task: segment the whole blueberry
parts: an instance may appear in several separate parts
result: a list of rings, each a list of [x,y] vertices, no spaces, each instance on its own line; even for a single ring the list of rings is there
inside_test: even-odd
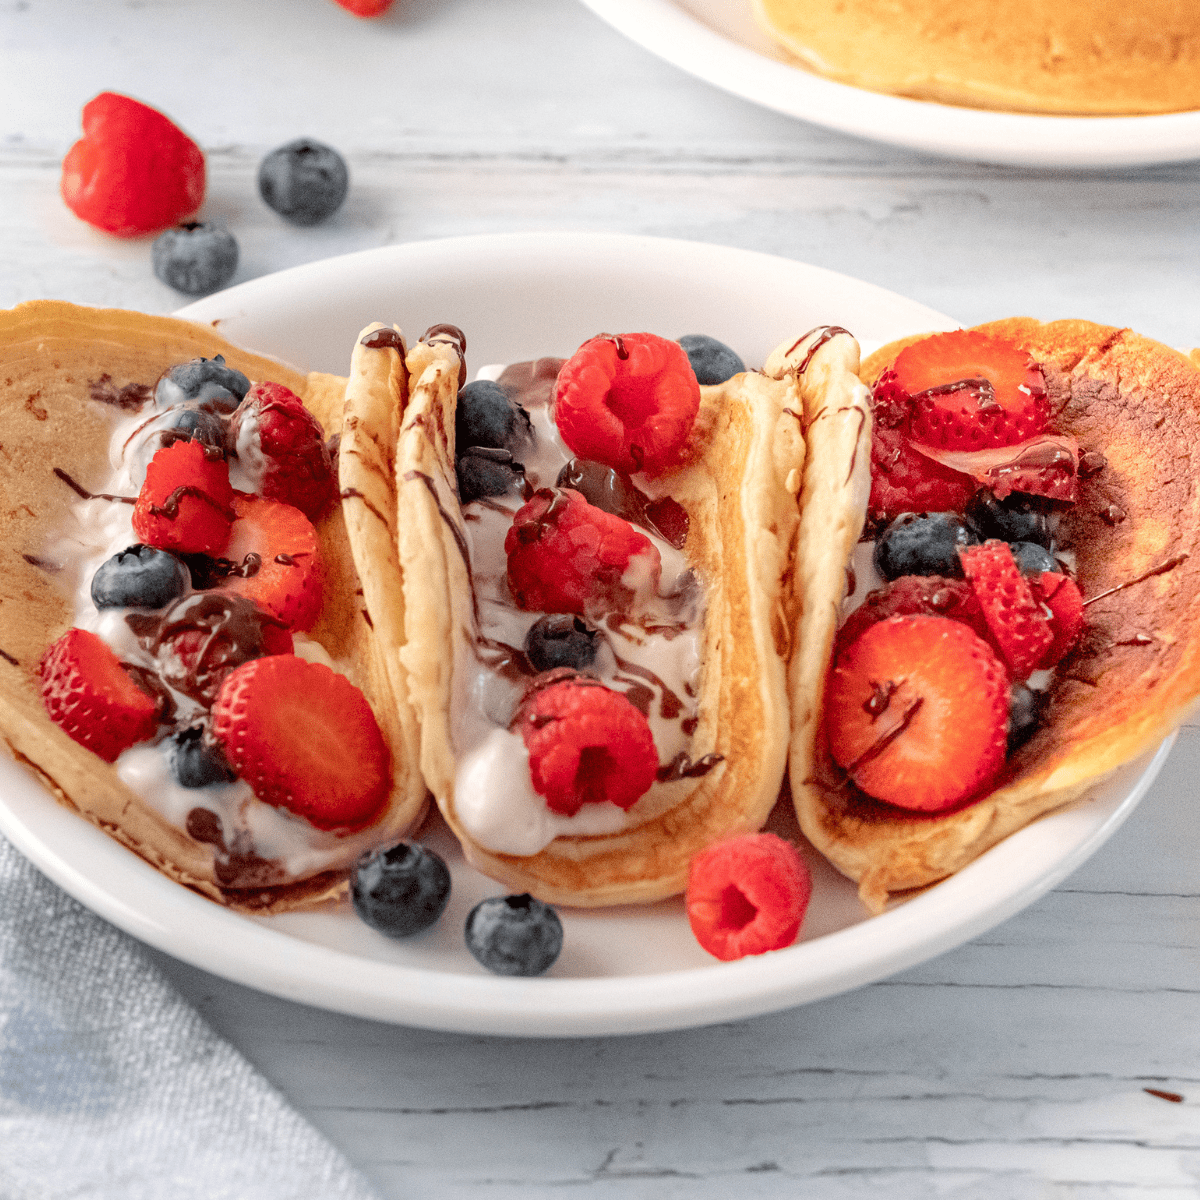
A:
[[[155,400],[159,408],[166,409],[192,401],[198,407],[227,415],[235,411],[250,388],[250,380],[241,372],[227,366],[223,355],[218,354],[211,359],[201,357],[173,366],[161,376],[156,387]]]
[[[478,380],[463,387],[458,394],[455,419],[456,454],[461,455],[470,447],[506,449],[516,457],[531,443],[533,436],[532,425],[527,411],[511,399],[497,382],[486,380]]]
[[[1020,571],[1027,575],[1045,572],[1055,572],[1059,570],[1058,564],[1052,554],[1044,547],[1033,542],[1014,542],[1010,544],[1010,549]]]
[[[472,447],[455,461],[460,503],[465,504],[487,497],[505,495],[511,492],[522,493],[524,481],[523,465],[513,461],[511,453],[505,450],[493,450],[483,447]]]
[[[1007,753],[1011,755],[1031,738],[1040,724],[1045,703],[1045,693],[1034,690],[1022,683],[1015,683],[1011,686],[1010,697],[1009,726],[1007,738]]]
[[[193,727],[182,731],[172,736],[168,744],[169,763],[172,774],[181,787],[197,788],[215,784],[232,782],[236,775],[218,748],[205,744],[202,727]]]
[[[467,948],[480,964],[493,973],[510,976],[534,976],[542,974],[557,960],[562,948],[563,932],[560,920],[551,907],[527,894],[488,898],[471,910],[465,925],[465,937]]]
[[[701,334],[683,335],[678,340],[687,355],[698,382],[703,385],[713,385],[721,383],[746,370],[745,364],[739,355],[729,347],[715,338]]]
[[[1048,549],[1053,549],[1053,503],[1043,498],[1021,493],[1011,493],[1000,501],[989,489],[981,489],[973,495],[966,508],[965,516],[980,535],[981,540],[996,539],[1012,542],[1034,542]]]
[[[884,579],[893,580],[903,575],[937,575],[960,578],[963,574],[958,555],[958,547],[977,543],[979,539],[972,528],[955,512],[902,514],[888,525],[877,541],[874,552],[874,567]]]
[[[450,871],[442,858],[424,846],[402,842],[389,848],[376,850],[361,857],[353,867],[350,881],[352,901],[359,916],[368,925],[389,937],[402,938],[421,932],[436,922],[448,904],[451,888]]]
[[[98,568],[91,581],[91,598],[98,609],[131,607],[153,609],[163,608],[182,595],[188,588],[190,581],[188,569],[181,560],[164,550],[140,544],[135,544],[117,553]]]
[[[299,138],[273,150],[261,161],[258,174],[258,184],[261,197],[267,205],[290,222],[304,226],[317,224],[332,216],[345,200],[349,179],[346,163],[335,149],[313,139]]]
[[[596,659],[599,643],[599,631],[592,628],[579,616],[555,613],[542,616],[528,631],[524,645],[525,652],[536,671],[543,672],[562,667],[583,671],[591,667]]]
[[[181,293],[192,296],[201,296],[220,289],[234,276],[238,262],[238,243],[228,231],[208,223],[188,222],[164,231],[154,242],[151,250],[153,271],[157,278]]]

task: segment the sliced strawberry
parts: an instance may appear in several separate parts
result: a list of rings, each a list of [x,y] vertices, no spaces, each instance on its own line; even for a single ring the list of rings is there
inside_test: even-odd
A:
[[[306,516],[291,505],[237,492],[232,503],[236,518],[231,531],[226,556],[235,566],[222,587],[249,598],[294,630],[308,630],[314,625],[321,610],[324,573],[316,531]]]
[[[1014,491],[1066,502],[1077,500],[1080,454],[1078,442],[1068,435],[1044,433],[1036,437],[1016,445],[969,451],[941,449],[917,443],[909,443],[910,451],[928,459],[934,468],[963,473],[990,490],[1000,500]]]
[[[158,705],[155,699],[140,689],[105,642],[94,633],[73,627],[47,649],[40,663],[41,695],[49,717],[76,741],[109,763],[114,761],[124,749],[153,735],[157,722]]]
[[[384,807],[391,785],[389,750],[365,696],[345,678],[322,664],[310,663],[296,656],[281,655],[256,659],[236,668],[225,678],[212,709],[212,733],[232,767],[264,803],[284,808],[323,830],[358,828],[371,822]]]
[[[1042,668],[1054,667],[1076,643],[1082,631],[1084,620],[1083,600],[1080,590],[1074,580],[1061,573],[1043,572],[1029,580],[1035,598],[1050,609],[1053,615],[1051,622],[1053,641],[1038,664]]]
[[[1009,702],[1007,672],[988,644],[962,623],[936,615],[895,616],[871,626],[843,655],[831,673],[826,698],[825,727],[831,754],[858,787],[872,797],[907,809],[932,812],[947,809],[975,794],[995,778],[1004,764]]]
[[[199,441],[179,440],[157,450],[147,468],[146,476],[134,508],[132,522],[134,531],[143,544],[184,553],[221,554],[225,549],[234,517],[233,498],[227,463],[221,454]]]
[[[837,645],[839,653],[854,642],[870,626],[895,615],[923,614],[943,616],[963,622],[984,639],[988,637],[987,623],[973,588],[966,581],[933,575],[925,576],[905,575],[868,594],[863,603],[850,614],[838,633]]]
[[[905,512],[939,512],[962,511],[979,486],[970,477],[936,462],[914,449],[901,430],[877,427],[873,433],[871,457],[872,480],[869,507],[873,517],[891,519]]]
[[[1018,566],[1007,543],[990,539],[981,545],[960,548],[959,553],[965,575],[975,591],[987,620],[992,639],[1007,662],[1013,678],[1018,680],[1025,679],[1040,663],[1055,639],[1049,619]]]
[[[1050,417],[1042,371],[1026,352],[1010,343],[975,332],[964,330],[930,336],[903,349],[883,379],[891,412],[899,407],[905,397],[912,416],[909,431],[913,440],[937,447],[970,450],[1017,443],[1043,432]]]

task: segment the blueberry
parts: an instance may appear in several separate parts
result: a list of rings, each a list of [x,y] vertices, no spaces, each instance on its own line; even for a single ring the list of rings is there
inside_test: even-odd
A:
[[[1011,686],[1010,699],[1009,726],[1007,741],[1007,753],[1011,755],[1031,738],[1039,726],[1045,704],[1045,693],[1036,691],[1021,683],[1015,683]]]
[[[464,505],[472,501],[488,497],[505,495],[514,491],[520,493],[524,483],[523,465],[512,461],[512,455],[507,451],[490,449],[483,447],[473,447],[457,459],[456,468],[460,503]]]
[[[458,395],[455,420],[456,454],[461,455],[470,447],[483,447],[509,450],[516,458],[533,440],[532,425],[527,411],[511,399],[498,383],[486,380],[478,380],[462,388]]]
[[[515,976],[534,976],[542,974],[556,961],[562,948],[563,932],[560,920],[551,907],[527,894],[485,899],[470,912],[465,925],[466,946],[479,963],[496,974]]]
[[[261,197],[268,206],[293,224],[305,226],[317,224],[332,216],[344,201],[348,188],[349,177],[345,161],[333,148],[309,138],[300,138],[274,149],[260,163],[258,175],[258,185]]]
[[[152,244],[152,267],[157,278],[181,293],[192,296],[202,296],[219,289],[229,282],[236,270],[238,262],[238,247],[236,241],[228,231],[208,223],[188,222],[163,232]]]
[[[450,871],[442,858],[423,845],[400,843],[389,848],[372,851],[358,860],[351,873],[351,897],[357,913],[366,924],[389,937],[402,938],[421,932],[438,920],[447,905],[451,889]]]
[[[703,334],[693,334],[680,337],[678,341],[685,351],[699,384],[712,385],[722,383],[745,370],[745,364],[738,354],[729,347],[716,339]]]
[[[992,492],[982,488],[975,493],[965,509],[966,518],[979,533],[981,540],[996,539],[1012,542],[1034,542],[1048,549],[1053,549],[1053,503],[1042,498],[1020,493],[1013,493],[999,501]]]
[[[96,570],[91,583],[91,598],[98,609],[131,607],[153,609],[163,608],[182,595],[187,590],[190,580],[188,569],[179,559],[164,550],[136,543],[108,559]]]
[[[235,411],[250,388],[250,380],[241,372],[227,366],[222,354],[210,359],[201,357],[173,366],[160,378],[156,387],[155,399],[158,408],[167,409],[192,400],[197,406],[227,415]]]
[[[903,575],[939,575],[947,577],[961,578],[963,574],[958,555],[958,547],[977,543],[979,539],[963,518],[952,512],[902,514],[887,527],[876,543],[874,554],[875,568],[884,579],[893,580]]]
[[[541,618],[530,627],[524,643],[525,652],[536,671],[542,672],[564,667],[584,671],[593,666],[599,646],[599,631],[590,627],[582,618],[571,614],[550,614]]]
[[[171,737],[168,748],[169,761],[172,774],[181,787],[197,788],[215,784],[232,782],[237,776],[219,750],[205,743],[201,726],[181,731]]]
[[[1058,564],[1050,552],[1044,547],[1033,542],[1014,542],[1010,544],[1010,549],[1020,571],[1027,575],[1048,571],[1056,573],[1059,569]]]
[[[173,440],[172,434],[200,442],[216,449],[224,450],[226,439],[226,425],[217,414],[204,408],[193,407],[189,406],[172,407],[155,428],[165,436],[161,439],[164,445]]]

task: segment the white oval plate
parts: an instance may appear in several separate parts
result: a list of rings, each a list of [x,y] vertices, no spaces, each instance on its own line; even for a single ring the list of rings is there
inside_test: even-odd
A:
[[[440,820],[432,822],[426,837],[451,862],[454,884],[450,908],[435,928],[406,943],[389,941],[360,923],[347,904],[329,911],[256,919],[229,912],[174,884],[76,815],[52,802],[33,778],[7,758],[0,759],[0,832],[71,895],[127,932],[181,959],[246,985],[323,1007],[387,1021],[466,1032],[542,1036],[630,1033],[684,1027],[745,1017],[829,996],[911,966],[976,936],[1044,894],[1091,854],[1127,818],[1162,764],[1168,745],[1103,784],[1089,801],[1017,833],[951,879],[880,917],[868,918],[851,884],[809,850],[816,887],[799,943],[790,949],[730,964],[717,963],[691,937],[681,901],[600,911],[563,910],[566,948],[548,977],[524,981],[489,976],[472,961],[462,942],[463,921],[474,902],[503,890],[466,866]],[[250,282],[191,305],[181,315],[216,326],[233,341],[305,368],[345,373],[354,337],[369,320],[394,321],[415,337],[431,324],[448,320],[465,328],[470,366],[571,352],[599,330],[650,329],[668,336],[704,331],[727,341],[757,366],[778,342],[826,322],[847,326],[870,348],[900,335],[956,324],[919,304],[826,270],[743,250],[620,235],[529,234],[451,239],[376,250],[303,266]],[[786,813],[776,812],[777,826],[799,838]]]
[[[680,68],[731,93],[776,111],[847,133],[956,158],[1019,165],[1098,168],[1200,159],[1200,111],[1148,116],[1080,118],[1009,113],[944,105],[871,92],[825,79],[798,66],[756,25],[749,0],[583,0],[598,16],[645,49]]]

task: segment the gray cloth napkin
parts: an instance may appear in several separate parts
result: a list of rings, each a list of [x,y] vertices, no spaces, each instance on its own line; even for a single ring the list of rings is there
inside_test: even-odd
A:
[[[323,1200],[372,1200],[374,1194],[364,1180],[233,1048],[217,1036],[167,982],[137,944],[61,892],[0,837],[0,1200]]]

